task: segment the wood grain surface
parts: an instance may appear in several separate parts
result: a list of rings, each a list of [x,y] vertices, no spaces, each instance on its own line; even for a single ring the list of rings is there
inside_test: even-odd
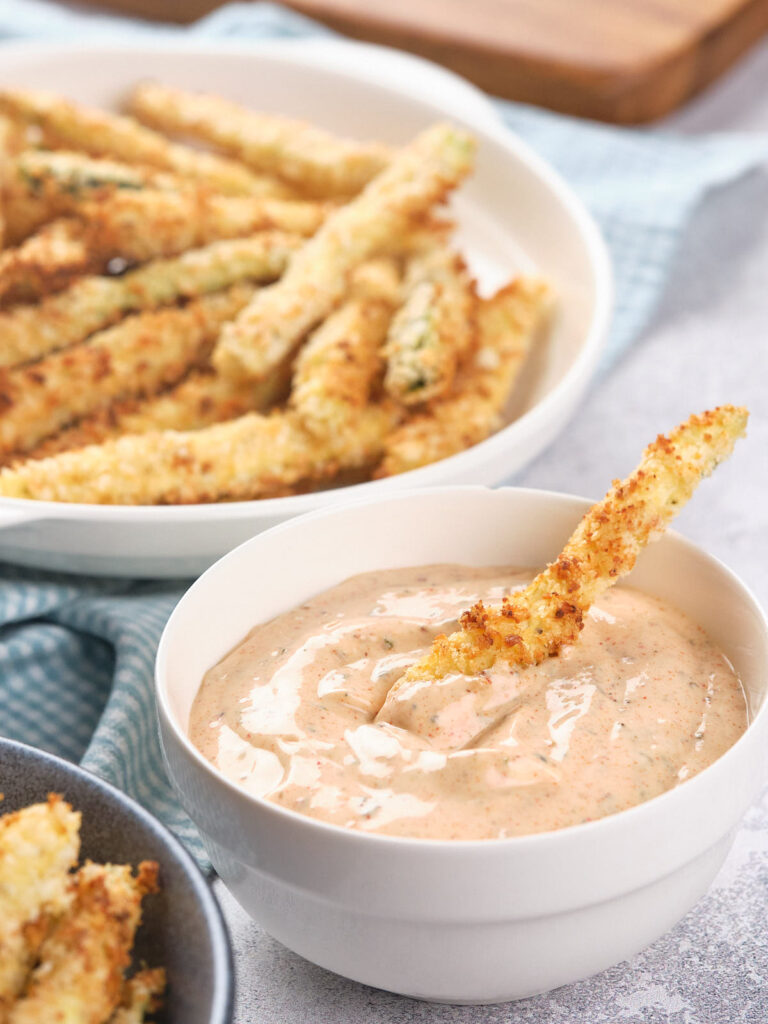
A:
[[[713,81],[768,30],[768,0],[290,0],[288,5],[354,37],[392,45],[421,54],[457,71],[491,93],[587,117],[622,123],[648,122],[669,112]],[[106,0],[103,6],[161,19],[190,22],[218,5],[215,0]]]

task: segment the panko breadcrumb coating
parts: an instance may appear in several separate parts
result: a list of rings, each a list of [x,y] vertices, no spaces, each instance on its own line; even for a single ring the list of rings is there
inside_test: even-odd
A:
[[[0,370],[0,452],[24,451],[76,419],[108,405],[111,401],[133,395],[150,395],[179,380],[190,368],[208,356],[223,324],[248,302],[253,293],[253,286],[238,284],[225,291],[193,300],[184,307],[142,313],[128,317],[117,325],[95,334],[85,342],[52,354],[32,364]]]
[[[4,187],[4,196],[8,214],[8,241],[17,244],[42,225],[56,217],[76,213],[93,201],[107,205],[115,196],[160,191],[168,194],[196,194],[217,195],[220,202],[232,197],[220,196],[210,186],[150,167],[131,165],[111,160],[90,157],[77,152],[24,149],[10,161]],[[270,189],[240,197],[255,203],[265,199],[290,199],[292,194],[288,188],[276,182]]]
[[[382,347],[398,292],[399,274],[394,260],[382,260],[361,266],[357,286],[353,285],[352,297],[328,317],[314,332],[301,349],[296,360],[290,404],[310,431],[319,435],[342,431],[367,403],[383,364]]]
[[[0,495],[55,501],[116,504],[181,504],[250,499],[282,490],[303,480],[324,480],[340,470],[356,468],[374,462],[381,454],[385,438],[397,419],[397,411],[386,405],[366,407],[345,432],[338,436],[318,438],[307,432],[294,413],[276,412],[264,417],[256,413],[197,431],[166,431],[132,435],[40,460],[26,462],[0,471]]]
[[[0,313],[0,367],[12,366],[32,360],[81,341],[130,312],[153,309],[189,298],[220,290],[240,281],[269,281],[279,277],[301,240],[295,236],[280,232],[266,232],[249,238],[218,242],[173,258],[153,261],[119,277],[86,276],[62,291],[34,305],[15,307]]]
[[[156,170],[132,166],[108,160],[96,159],[74,152],[24,149],[10,162],[3,186],[3,198],[7,213],[8,244],[18,244],[42,226],[57,217],[70,214],[74,208],[86,200],[119,190],[136,191],[146,187],[176,189],[183,180]]]
[[[10,1007],[22,988],[50,925],[69,906],[69,871],[76,863],[79,851],[80,815],[58,796],[51,796],[49,800],[0,817],[0,1024],[6,1024]]]
[[[392,397],[408,405],[417,404],[437,398],[450,390],[459,364],[474,342],[474,324],[475,292],[474,283],[461,256],[444,245],[436,245],[411,261],[406,277],[404,302],[392,322],[387,339],[385,388]]]
[[[549,287],[539,279],[520,277],[491,298],[478,302],[477,315],[478,344],[458,373],[452,391],[446,396],[432,402],[400,426],[387,441],[384,459],[374,475],[382,477],[405,472],[450,456],[482,441],[501,426],[501,411],[510,394],[536,334],[547,316],[551,299]]]
[[[308,195],[323,196],[351,195],[357,192],[385,166],[390,156],[390,149],[380,143],[360,143],[340,138],[311,124],[273,115],[257,113],[231,101],[216,96],[192,93],[151,82],[139,84],[130,98],[129,110],[142,122],[169,134],[189,137],[217,146],[257,171],[266,172],[285,179]]]
[[[158,1002],[164,991],[166,983],[165,971],[161,968],[142,970],[125,982],[121,999],[121,1004],[109,1020],[108,1024],[143,1024],[146,1018],[146,1013],[152,1011],[157,1008]]]
[[[13,299],[29,299],[61,288],[75,276],[88,270],[103,272],[115,258],[131,264],[175,255],[222,240],[241,238],[268,231],[279,231],[310,237],[322,222],[329,208],[319,203],[239,197],[221,197],[201,189],[173,193],[151,189],[133,192],[113,191],[73,206],[66,216],[45,224],[15,248],[10,248],[0,254],[0,299],[13,291]]]
[[[480,601],[460,618],[461,628],[449,636],[437,636],[430,652],[393,685],[378,716],[386,721],[399,701],[407,700],[411,688],[452,673],[476,674],[489,670],[497,659],[524,666],[535,664],[577,640],[586,612],[598,597],[632,569],[642,548],[658,537],[691,496],[698,483],[729,456],[737,439],[744,435],[748,417],[747,409],[724,406],[693,416],[667,436],[661,435],[646,449],[640,465],[625,481],[616,481],[604,499],[588,511],[559,556],[524,589],[505,598],[501,606],[486,607]]]
[[[119,1005],[123,984],[123,973],[129,962],[135,933],[141,918],[141,900],[144,895],[156,889],[157,864],[143,861],[135,878],[129,865],[103,865],[88,863],[77,872],[74,880],[71,906],[56,923],[40,948],[40,962],[27,982],[24,993],[13,1005],[7,1017],[8,1024],[104,1024]]]
[[[209,367],[193,370],[178,384],[151,398],[123,400],[44,440],[25,455],[29,459],[40,459],[129,434],[138,434],[162,430],[186,431],[199,429],[241,416],[250,411],[264,412],[288,394],[291,376],[291,366],[288,360],[268,378],[257,384],[237,382],[221,377]]]
[[[500,423],[500,413],[542,310],[520,284],[517,295],[479,304],[469,270],[449,242],[454,226],[441,204],[473,167],[475,140],[449,124],[434,124],[401,149],[343,139],[310,125],[252,111],[226,100],[145,82],[129,100],[140,120],[96,111],[41,91],[0,89],[0,116],[8,126],[8,174],[0,189],[11,248],[0,254],[0,486],[0,493],[46,500],[128,504],[249,500],[388,476],[444,457],[487,437]],[[220,292],[252,290],[244,305]],[[206,145],[181,145],[153,128]],[[487,341],[478,338],[479,308]]]
[[[143,126],[131,118],[116,115],[70,102],[52,93],[42,91],[12,89],[0,91],[0,111],[40,127],[48,143],[82,150],[94,156],[110,157],[131,164],[142,164],[173,172],[181,176],[206,183],[225,194],[265,194],[265,176],[256,174],[241,164],[214,154],[173,143],[162,135]]]
[[[298,339],[321,320],[343,299],[351,272],[362,262],[393,243],[407,230],[408,221],[442,200],[471,170],[475,145],[469,136],[447,124],[438,124],[420,134],[413,143],[396,154],[389,165],[367,185],[359,196],[330,215],[315,235],[296,253],[281,281],[259,294],[234,322],[225,326],[213,358],[215,366],[228,376],[260,379],[282,360]]]
[[[76,220],[62,218],[47,224],[16,248],[7,248],[0,253],[0,300],[30,300],[61,288],[73,278],[91,268],[92,258],[82,225]]]
[[[102,264],[116,256],[132,263],[173,255],[220,240],[246,237],[264,231],[279,231],[310,237],[319,227],[332,207],[319,203],[306,201],[219,196],[204,188],[175,192],[146,189],[133,192],[117,191],[80,204],[71,213],[83,223],[83,237],[93,259],[98,258]]]

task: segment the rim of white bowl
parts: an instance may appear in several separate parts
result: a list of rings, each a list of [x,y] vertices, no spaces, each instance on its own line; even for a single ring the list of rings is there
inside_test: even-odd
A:
[[[563,836],[575,837],[622,827],[629,820],[637,820],[654,812],[660,806],[673,805],[692,792],[691,787],[700,788],[715,771],[723,772],[741,749],[750,743],[757,727],[765,727],[768,716],[768,692],[742,735],[722,755],[692,778],[654,797],[626,809],[592,821],[536,833],[512,837],[468,840],[407,837],[368,833],[319,820],[250,793],[225,776],[196,748],[170,708],[165,680],[167,659],[167,636],[189,594],[206,586],[209,575],[215,574],[224,563],[239,557],[242,548],[290,529],[300,529],[305,522],[348,512],[352,508],[377,504],[381,500],[368,498],[313,511],[278,524],[240,544],[216,561],[187,590],[175,607],[162,632],[155,662],[155,694],[159,712],[188,756],[213,779],[241,798],[263,811],[336,837],[347,836],[350,842],[371,843],[388,843],[399,847],[441,849],[458,853],[469,850],[489,852],[511,844],[518,849],[547,845]],[[459,492],[511,492],[536,495],[562,503],[578,502],[588,508],[593,501],[578,495],[541,489],[509,486],[492,488],[481,485],[447,485],[439,487],[411,489],[386,496],[385,501],[407,501],[419,496],[446,496]],[[664,535],[707,562],[734,584],[761,624],[764,636],[768,639],[768,617],[752,590],[722,561],[675,530],[667,529]]]
[[[14,523],[46,520],[127,523],[155,522],[184,523],[209,520],[224,521],[278,516],[293,517],[317,510],[318,502],[334,504],[360,498],[384,498],[401,490],[428,486],[435,475],[441,477],[448,463],[459,472],[467,465],[506,447],[508,432],[528,433],[550,415],[550,410],[567,400],[568,395],[589,382],[607,337],[614,301],[614,282],[611,262],[606,243],[592,215],[559,173],[526,142],[501,123],[475,125],[457,118],[477,134],[482,144],[484,138],[507,150],[549,188],[575,222],[593,272],[595,303],[590,323],[575,359],[554,387],[522,415],[485,440],[444,460],[388,478],[287,497],[186,505],[111,505],[0,497],[0,527],[5,516]],[[163,49],[207,55],[231,52],[269,56],[270,45],[276,51],[289,40],[261,40],[249,45],[238,42],[171,39],[147,41],[126,40],[119,44],[88,41],[63,44],[54,42],[32,43],[25,41],[2,44],[4,53],[115,53]],[[388,95],[405,96],[443,119],[447,114],[429,102],[394,87],[371,81],[365,84]],[[352,72],[325,67],[318,70],[354,85],[360,81]]]

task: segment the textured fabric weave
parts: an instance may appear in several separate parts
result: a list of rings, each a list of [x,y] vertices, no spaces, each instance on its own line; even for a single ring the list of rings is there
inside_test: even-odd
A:
[[[0,726],[3,734],[80,761],[134,796],[173,829],[205,864],[205,855],[196,833],[174,796],[165,774],[157,737],[152,686],[152,665],[162,627],[184,588],[183,581],[150,584],[56,576],[3,567],[0,576]],[[711,188],[725,185],[761,163],[768,154],[768,141],[758,136],[675,137],[652,131],[609,128],[499,101],[503,120],[555,165],[585,201],[604,231],[612,255],[616,280],[616,313],[601,372],[641,335],[659,297],[676,244],[693,209]],[[37,0],[0,0],[0,39],[91,40],[165,35],[213,38],[289,38],[329,32],[309,20],[270,4],[231,4],[189,28],[151,25],[116,17],[78,14]]]

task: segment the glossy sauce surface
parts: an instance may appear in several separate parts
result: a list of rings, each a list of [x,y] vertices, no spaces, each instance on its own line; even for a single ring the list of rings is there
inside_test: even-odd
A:
[[[250,792],[324,821],[369,832],[435,839],[497,838],[544,831],[596,819],[642,802],[691,777],[724,753],[747,727],[747,710],[741,685],[729,663],[701,629],[674,608],[629,588],[614,587],[592,608],[578,643],[538,666],[518,671],[500,662],[484,675],[454,676],[408,688],[385,723],[373,722],[392,683],[426,650],[436,634],[453,630],[458,616],[478,598],[490,603],[529,581],[533,574],[505,568],[478,569],[441,565],[369,573],[350,579],[252,631],[243,643],[207,673],[193,706],[190,725],[192,741],[224,774]]]

